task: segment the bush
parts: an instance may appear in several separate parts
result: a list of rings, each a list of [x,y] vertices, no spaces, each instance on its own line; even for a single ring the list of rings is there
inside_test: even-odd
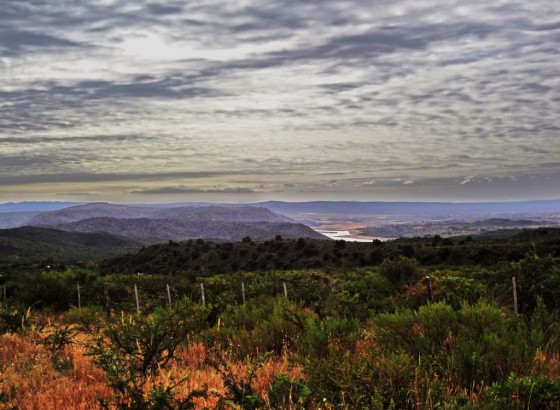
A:
[[[503,382],[494,382],[486,396],[486,400],[493,404],[496,409],[500,408],[555,409],[560,408],[560,379],[551,380],[541,376],[521,376],[513,373]]]
[[[81,308],[73,306],[65,314],[67,320],[71,323],[78,325],[81,331],[92,332],[99,331],[103,323],[103,319],[105,315],[102,308],[98,306],[85,306]]]
[[[302,333],[306,322],[313,314],[281,296],[275,298],[263,297],[252,300],[243,305],[230,305],[221,316],[221,324],[220,329],[211,334],[214,340],[220,342],[222,346],[233,345],[234,353],[241,358],[249,355],[253,356],[267,352],[281,353],[288,347],[295,344],[298,338]]]
[[[285,372],[279,372],[274,378],[271,386],[268,392],[268,407],[274,409],[309,408],[311,391],[304,381],[305,380],[293,380]]]
[[[387,278],[392,283],[395,285],[399,285],[416,282],[421,277],[421,273],[418,267],[418,262],[414,259],[407,258],[402,256],[394,259],[386,259],[379,267],[380,274]]]
[[[34,317],[31,310],[31,307],[26,308],[19,304],[15,305],[5,304],[0,304],[0,334],[21,332],[25,333],[34,325]]]
[[[110,386],[120,393],[116,398],[116,405],[121,409],[160,408],[161,403],[174,402],[174,388],[184,381],[180,381],[173,388],[160,386],[146,394],[144,387],[149,380],[159,374],[173,357],[177,348],[186,338],[189,333],[200,330],[205,326],[207,315],[206,309],[185,299],[173,309],[159,309],[150,315],[117,319],[106,324],[102,335],[96,338],[88,353],[93,359],[96,365],[106,372]],[[174,404],[189,408],[193,397],[189,396],[184,402]],[[102,401],[102,405],[108,408],[110,404]]]

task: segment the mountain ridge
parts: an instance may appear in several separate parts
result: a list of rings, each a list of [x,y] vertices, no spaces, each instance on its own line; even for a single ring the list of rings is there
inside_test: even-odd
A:
[[[307,226],[275,213],[263,207],[227,207],[219,206],[155,208],[123,205],[97,202],[41,213],[32,217],[28,224],[32,226],[47,227],[72,232],[105,232],[115,235],[137,239],[145,243],[156,243],[171,240],[203,239],[221,241],[239,240],[246,236],[264,240],[274,238],[277,234],[289,238],[302,238],[327,239]]]

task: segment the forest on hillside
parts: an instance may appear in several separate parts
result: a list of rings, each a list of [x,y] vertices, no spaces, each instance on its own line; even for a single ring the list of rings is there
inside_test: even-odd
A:
[[[139,251],[99,262],[67,263],[26,271],[3,268],[0,283],[4,293],[0,310],[0,408],[32,409],[40,401],[42,408],[179,409],[195,408],[280,409],[475,409],[560,408],[560,285],[559,232],[553,229],[526,230],[508,238],[428,238],[366,243],[283,239],[226,243],[198,241],[174,242],[146,247]]]

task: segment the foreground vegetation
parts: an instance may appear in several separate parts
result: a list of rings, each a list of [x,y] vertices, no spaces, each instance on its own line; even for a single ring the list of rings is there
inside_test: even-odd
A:
[[[369,267],[322,267],[293,270],[263,270],[216,273],[211,270],[170,274],[101,274],[101,270],[78,268],[5,276],[7,298],[0,311],[0,408],[53,408],[176,409],[199,408],[286,409],[481,408],[485,409],[560,408],[560,261],[554,255],[542,254],[529,243],[519,259],[482,265],[444,266],[423,266],[412,256],[395,255]],[[514,310],[512,277],[516,279],[518,314]],[[105,311],[104,289],[110,295],[110,315]],[[76,296],[80,284],[80,308]],[[138,314],[134,286],[138,293]]]

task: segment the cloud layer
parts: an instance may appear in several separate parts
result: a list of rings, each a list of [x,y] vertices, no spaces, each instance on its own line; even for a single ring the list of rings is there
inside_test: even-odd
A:
[[[155,197],[196,199],[201,194],[233,200],[253,199],[256,194],[271,198],[374,199],[511,199],[560,197],[560,65],[557,60],[560,43],[560,4],[546,0],[494,2],[430,1],[294,0],[170,1],[164,2],[109,0],[85,1],[5,0],[0,18],[0,199],[11,200],[76,195],[87,199],[99,196],[113,200],[151,200]]]

